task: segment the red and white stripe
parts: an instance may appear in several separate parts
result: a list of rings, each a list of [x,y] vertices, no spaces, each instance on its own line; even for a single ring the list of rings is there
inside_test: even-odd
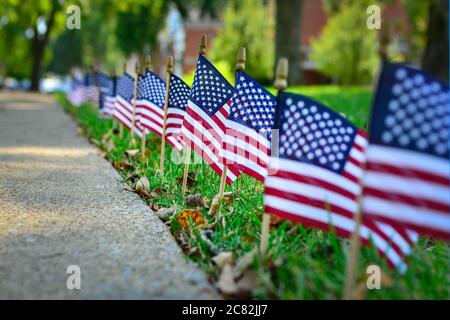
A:
[[[367,170],[364,177],[363,206],[364,214],[393,225],[400,225],[424,234],[428,234],[439,238],[450,239],[450,194],[449,190],[450,182],[450,172],[448,160],[433,156],[413,151],[377,145],[370,145],[367,152]]]
[[[224,167],[221,156],[222,142],[222,138],[226,129],[226,122],[230,109],[230,100],[211,117],[193,102],[188,99],[188,105],[181,130],[182,134],[182,140],[205,160],[218,175],[221,175]],[[230,184],[236,179],[239,174],[239,170],[232,165],[227,167],[226,178],[226,183]]]
[[[84,101],[84,86],[79,86],[71,90],[67,93],[67,98],[70,103],[75,106],[80,106]]]
[[[181,109],[177,108],[169,107],[167,111],[166,126],[166,139],[175,150],[180,151],[183,147],[185,145],[181,137],[181,129],[185,113],[185,111]]]
[[[132,127],[133,117],[133,108],[132,104],[127,101],[118,94],[116,97],[115,105],[113,113],[113,118],[114,118],[125,126],[130,131]],[[137,125],[135,119],[134,132],[138,137],[141,137],[142,133],[141,129]]]
[[[104,106],[102,110],[101,109],[102,114],[107,115],[113,115],[113,111],[114,112],[116,98],[108,95],[105,95],[104,100]]]
[[[159,107],[153,103],[145,99],[137,99],[136,102],[136,118],[137,124],[140,128],[148,130],[155,133],[162,138],[163,126],[163,121],[164,113],[163,109]]]
[[[265,137],[254,130],[234,121],[227,119],[227,129],[224,137],[222,155],[226,164],[237,164],[240,171],[255,178],[263,183],[268,171],[267,168],[270,155],[270,141]]]
[[[269,165],[271,170],[278,171],[272,175],[267,176],[265,183],[265,191],[264,202],[266,212],[272,214],[298,222],[302,224],[326,230],[334,229],[339,236],[350,237],[355,227],[354,215],[360,210],[358,200],[362,189],[359,181],[363,174],[363,168],[365,160],[365,149],[367,145],[367,140],[364,132],[360,131],[356,136],[343,172],[339,174],[312,164],[283,159],[271,158]],[[386,257],[390,265],[397,267],[401,271],[406,270],[406,263],[403,256],[408,254],[417,236],[413,233],[398,227],[380,223],[365,218],[360,228],[360,236],[363,242],[367,243],[371,239],[378,251]]]

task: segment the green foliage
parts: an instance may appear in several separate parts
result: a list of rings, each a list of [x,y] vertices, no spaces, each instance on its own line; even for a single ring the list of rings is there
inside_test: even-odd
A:
[[[408,43],[410,51],[409,54],[410,60],[417,62],[420,58],[425,47],[426,43],[426,34],[429,16],[429,8],[432,2],[436,2],[433,0],[418,1],[416,0],[402,0],[408,16],[410,31],[404,35],[404,40]]]
[[[342,297],[348,241],[337,238],[333,232],[328,233],[296,225],[288,221],[279,221],[271,227],[269,239],[269,260],[257,259],[251,268],[256,275],[256,287],[250,296],[258,299],[338,299]],[[410,256],[408,270],[404,275],[388,268],[373,247],[362,247],[357,280],[363,285],[366,276],[365,268],[372,263],[381,266],[383,279],[393,285],[383,285],[382,290],[370,290],[361,298],[372,299],[448,299],[449,244],[432,241],[422,238]],[[238,258],[258,246],[263,208],[263,184],[247,176],[241,176],[234,184],[225,188],[233,193],[233,204],[220,209],[220,214],[208,215],[206,210],[201,211],[209,223],[208,238],[218,252],[229,251]],[[156,196],[144,199],[152,207],[177,207],[177,212],[189,206],[184,203],[181,191],[181,182],[184,165],[170,161],[172,149],[166,148],[165,174],[163,178],[157,173],[161,140],[154,134],[148,136],[146,164],[142,164],[139,158],[128,158],[124,152],[139,145],[131,146],[129,132],[125,132],[123,140],[113,135],[115,147],[112,151],[104,151],[110,161],[129,161],[133,167],[121,170],[122,176],[132,187],[140,176],[146,175]],[[371,93],[369,88],[328,86],[306,87],[291,87],[288,91],[302,93],[329,105],[337,111],[343,113],[360,127],[367,121]],[[184,231],[171,219],[167,222],[189,257],[204,269],[214,282],[218,279],[221,270],[211,260],[215,253],[194,228]],[[100,118],[96,108],[88,103],[74,109],[62,94],[57,97],[68,111],[74,114],[86,135],[99,147],[106,133],[111,133],[112,120]],[[207,164],[190,165],[193,182],[188,189],[189,194],[199,193],[210,198],[218,192],[220,177],[211,170]]]
[[[210,55],[214,62],[223,61],[227,64],[230,70],[234,70],[235,68],[237,54],[240,47],[246,47],[247,53],[246,71],[254,77],[262,82],[270,81],[272,77],[274,54],[273,20],[270,7],[264,4],[262,0],[249,0],[235,6],[228,5],[223,18],[224,22],[224,27],[215,39],[213,43]]]
[[[235,79],[235,74],[234,69],[231,69],[230,65],[224,61],[222,60],[223,61],[214,62],[214,65],[217,69],[227,80],[230,84],[234,85]],[[183,80],[190,86],[192,86],[194,79],[195,73],[195,69],[190,72],[184,75],[183,76]]]
[[[376,30],[369,30],[366,26],[366,22],[367,16],[364,7],[360,4],[344,5],[337,14],[330,17],[319,38],[312,41],[312,52],[311,57],[316,66],[322,73],[331,77],[341,84],[361,84],[370,82],[377,66]]]
[[[168,7],[168,1],[162,0],[154,0],[152,1],[138,1],[134,2],[130,1],[125,8],[125,10],[119,10],[117,17],[117,24],[115,32],[117,37],[117,43],[124,54],[128,55],[132,53],[148,51],[155,46],[158,33],[164,25],[164,21]]]

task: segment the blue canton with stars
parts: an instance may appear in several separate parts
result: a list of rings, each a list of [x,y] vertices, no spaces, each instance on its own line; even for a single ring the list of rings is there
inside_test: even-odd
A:
[[[280,109],[276,123],[276,127],[280,130],[279,134],[280,144],[279,154],[281,158],[304,162],[312,163],[319,166],[340,174],[343,170],[353,143],[357,130],[355,126],[345,118],[321,104],[306,97],[301,95],[284,92],[280,94]]]
[[[169,99],[169,107],[184,110],[186,110],[188,100],[190,92],[190,87],[181,79],[175,75],[171,74],[170,82]]]
[[[236,72],[236,84],[232,99],[231,109],[229,119],[239,123],[245,126],[253,129],[259,133],[267,135],[269,141],[271,141],[271,129],[273,126],[276,102],[276,98],[247,74],[243,71],[240,70]]]
[[[165,85],[164,81],[151,71],[147,70],[145,75],[139,77],[138,82],[137,99],[144,99],[149,101],[161,108],[163,108],[165,101]]]
[[[429,154],[447,159],[449,155],[449,87],[431,76],[417,69],[398,64],[386,63],[385,63],[380,77],[376,95],[370,127],[370,143],[411,150]]]
[[[117,91],[116,95],[120,96],[128,102],[131,104],[134,93],[134,78],[129,75],[128,73],[125,73],[117,79]]]
[[[220,73],[204,56],[200,55],[198,60],[194,78],[193,86],[191,90],[189,99],[202,109],[205,112],[210,116],[214,115],[218,110],[224,106],[226,102],[230,100],[233,91],[233,87],[228,82]]]
[[[112,96],[113,95],[114,85],[113,77],[111,77],[102,72],[97,72],[96,74],[96,78],[97,84],[101,91],[103,93],[107,95]]]

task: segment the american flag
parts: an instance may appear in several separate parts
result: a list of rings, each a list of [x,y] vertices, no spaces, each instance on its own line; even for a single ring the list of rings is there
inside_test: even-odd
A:
[[[201,54],[198,60],[194,78],[193,86],[190,92],[189,100],[182,127],[182,140],[205,160],[218,175],[221,175],[224,167],[221,156],[222,143],[222,139],[226,130],[226,122],[229,113],[233,88],[214,66]],[[228,166],[226,182],[230,184],[234,181],[239,173],[239,171],[234,165]]]
[[[77,106],[81,105],[84,101],[84,83],[82,79],[72,78],[71,83],[71,87],[68,93],[67,94],[67,98],[69,102],[75,106]]]
[[[136,105],[137,123],[141,130],[149,130],[155,133],[161,137],[163,129],[164,106],[165,100],[165,82],[155,74],[149,70],[146,70],[145,74],[138,77],[138,89]]]
[[[115,76],[111,77],[101,72],[97,72],[97,81],[100,92],[100,112],[105,115],[112,115],[114,110],[115,98],[115,84],[116,80]]]
[[[268,167],[275,173],[266,177],[264,202],[266,212],[275,215],[328,231],[333,228],[338,235],[349,238],[355,228],[354,216],[359,212],[358,199],[362,193],[359,181],[363,174],[363,168],[365,161],[365,149],[368,143],[365,132],[358,129],[346,119],[324,106],[303,96],[289,93],[281,93],[279,97],[280,103],[275,122],[274,128],[279,130],[279,158],[272,156]],[[390,265],[395,266],[403,272],[406,268],[404,256],[410,252],[412,244],[417,236],[400,228],[395,228],[387,224],[378,223],[366,218],[360,228],[360,236],[364,243],[372,241],[377,250],[386,257]]]
[[[169,103],[167,111],[166,126],[166,138],[168,142],[172,145],[172,147],[179,151],[183,148],[184,144],[181,138],[181,128],[185,113],[188,101],[190,91],[190,87],[181,79],[172,73],[170,77],[169,96]]]
[[[223,143],[223,155],[226,164],[236,164],[241,171],[263,182],[267,174],[267,166],[270,155],[272,133],[271,129],[273,126],[276,102],[275,97],[242,70],[236,71],[236,81],[234,93],[232,97],[231,110],[227,122],[227,128]]]
[[[420,233],[446,239],[450,239],[449,140],[449,86],[420,71],[406,66],[386,62],[381,73],[374,103],[370,125],[370,143],[367,153],[367,170],[364,180],[364,191],[363,206],[364,214],[391,224],[405,226]]]
[[[95,82],[95,77],[93,73],[89,72],[84,77],[84,81],[83,96],[82,101],[85,102],[90,102],[96,105],[100,104],[99,103],[99,92]]]
[[[114,118],[121,123],[131,131],[132,126],[133,116],[133,108],[134,86],[134,78],[126,72],[117,79],[116,98],[113,115]],[[141,136],[141,131],[137,125],[135,120],[134,131],[138,136]]]

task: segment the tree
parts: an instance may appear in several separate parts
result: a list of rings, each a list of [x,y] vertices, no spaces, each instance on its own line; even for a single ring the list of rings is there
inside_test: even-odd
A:
[[[235,70],[236,56],[240,47],[246,47],[247,55],[246,70],[254,77],[262,82],[271,82],[273,66],[273,24],[269,7],[265,6],[261,0],[248,0],[234,6],[229,4],[224,15],[224,27],[214,40],[210,55],[215,62],[225,62],[228,70]]]
[[[122,52],[126,55],[134,53],[142,53],[149,50],[155,46],[157,39],[157,35],[164,25],[164,21],[168,8],[169,1],[165,0],[157,0],[147,1],[141,0],[139,1],[130,1],[117,13],[117,23],[115,32],[118,45]]]
[[[442,79],[448,81],[449,77],[448,71],[449,69],[449,49],[448,26],[449,22],[448,17],[448,0],[438,0],[431,3],[429,7],[429,15],[427,31],[427,38],[426,47],[423,55],[421,64],[423,69]]]
[[[303,4],[303,0],[276,0],[276,39],[275,43],[276,51],[276,57],[277,61],[282,57],[287,58],[289,62],[289,72],[288,81],[289,85],[302,84],[302,66],[301,43],[301,17]]]
[[[31,82],[31,90],[38,90],[41,73],[46,50],[50,36],[54,30],[63,24],[58,15],[64,10],[64,1],[51,0],[29,1],[2,0],[0,6],[3,10],[3,14],[9,19],[8,27],[4,29],[7,32],[13,32],[17,42],[28,48],[31,61],[31,70],[30,74]],[[23,48],[17,48],[9,47],[11,55],[16,50],[20,51]],[[26,59],[20,63],[26,63]]]
[[[353,84],[370,83],[373,75],[378,64],[376,42],[377,44],[377,35],[376,30],[370,30],[365,27],[367,17],[365,7],[358,3],[343,6],[338,13],[330,17],[319,38],[312,41],[312,52],[311,57],[316,66],[322,73],[331,77],[341,84]]]

